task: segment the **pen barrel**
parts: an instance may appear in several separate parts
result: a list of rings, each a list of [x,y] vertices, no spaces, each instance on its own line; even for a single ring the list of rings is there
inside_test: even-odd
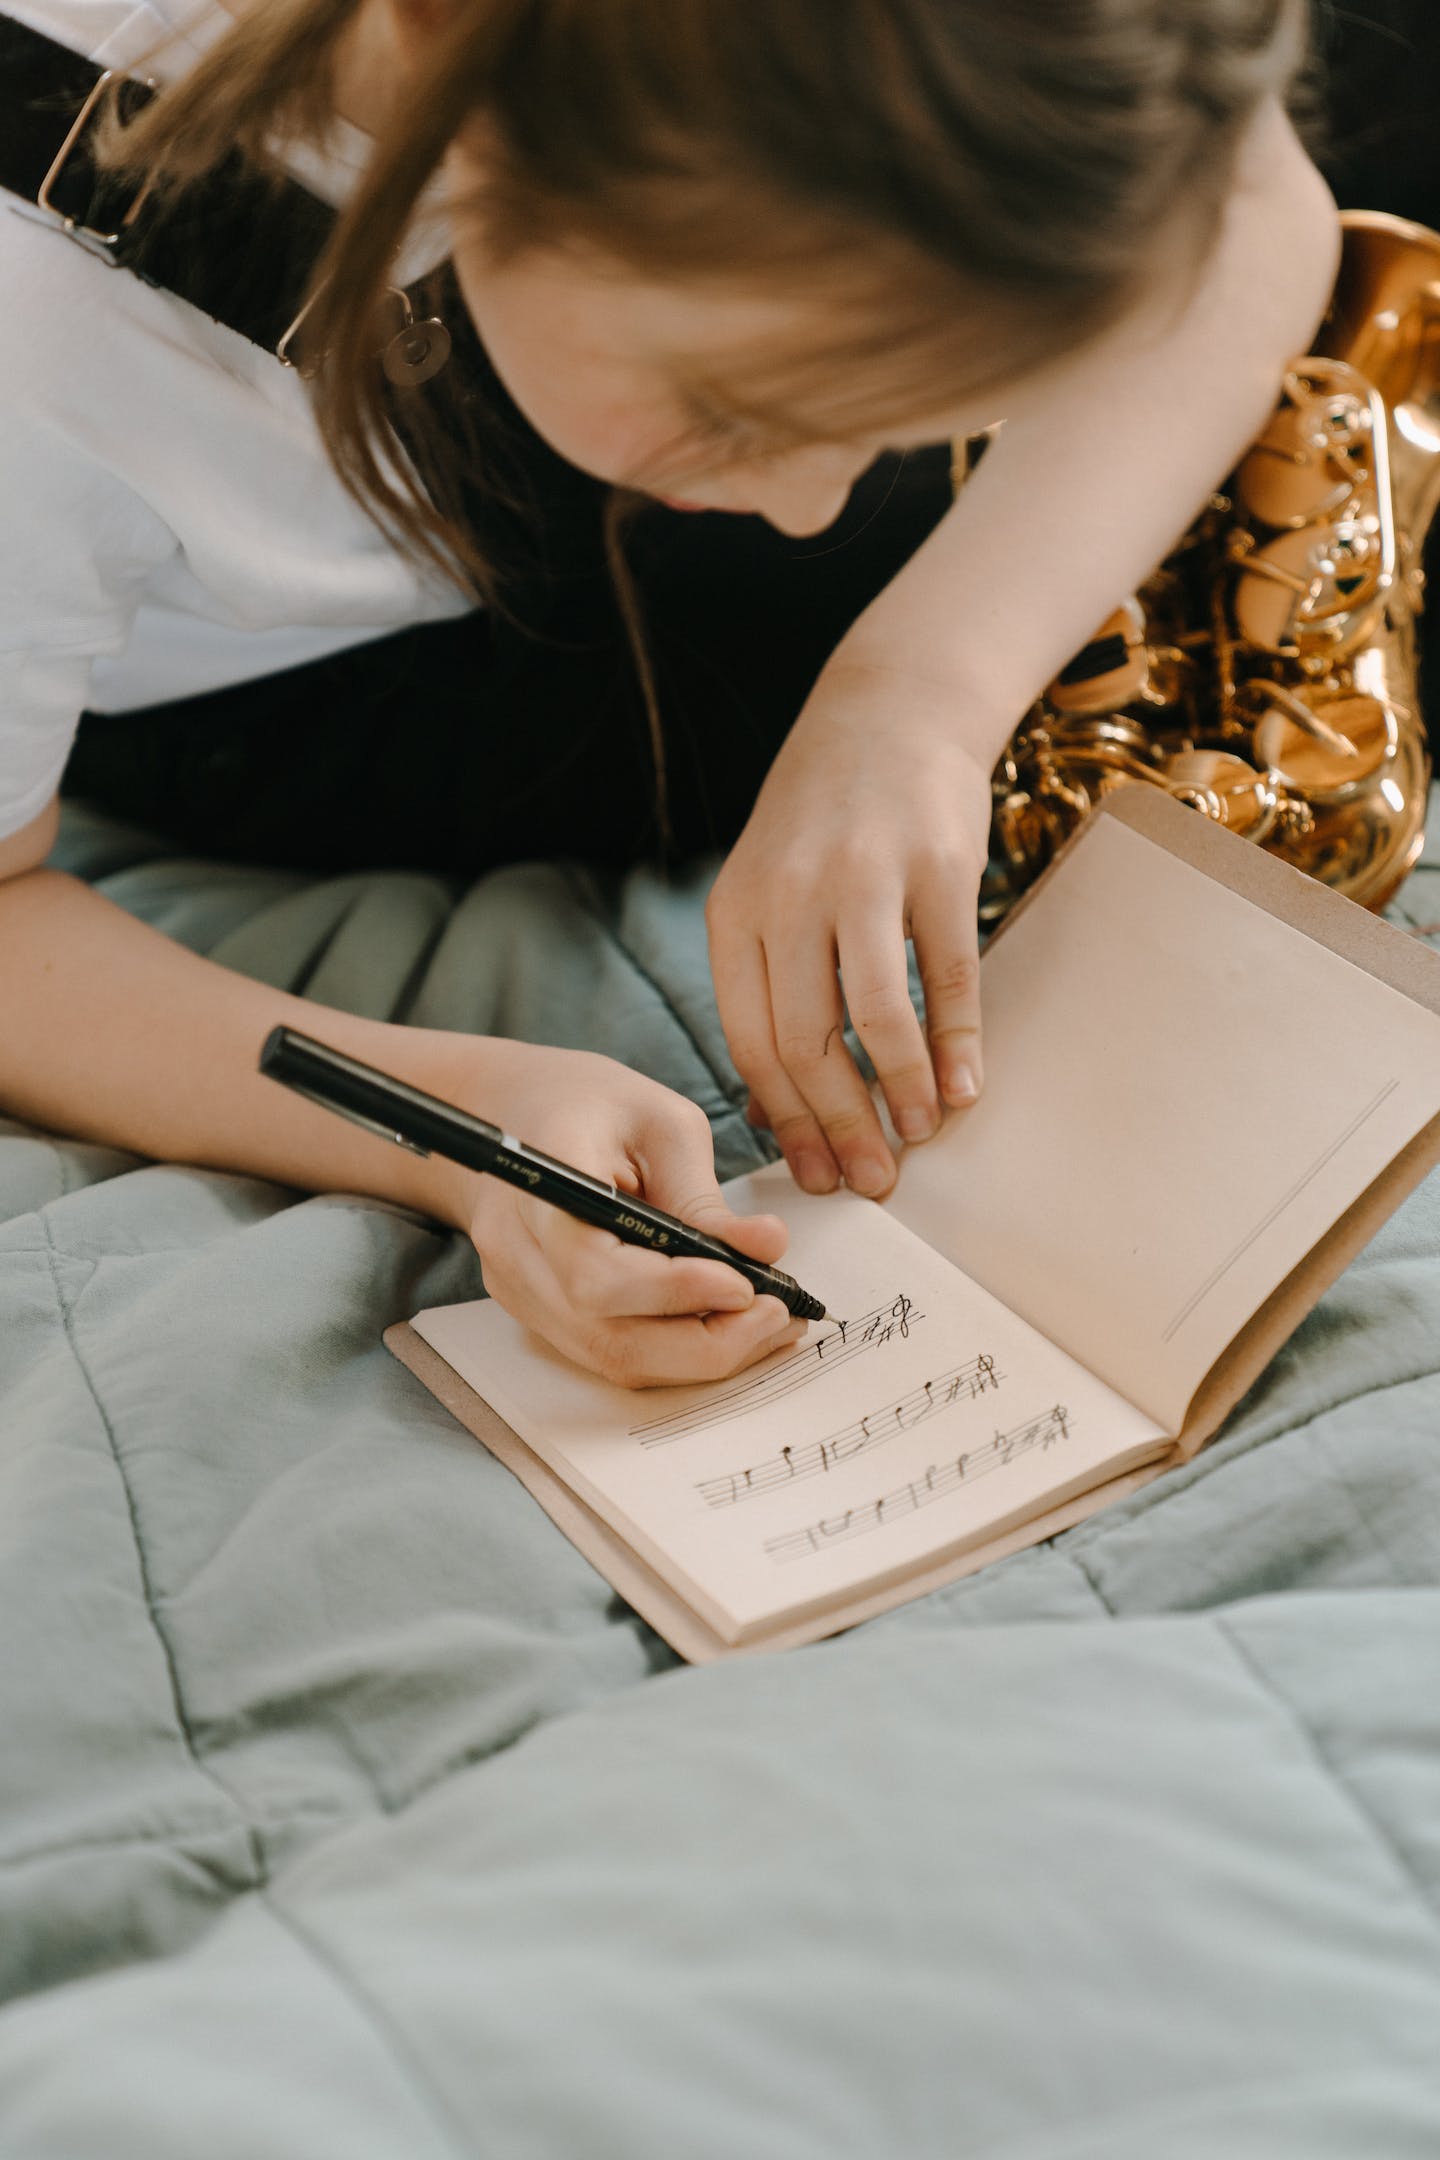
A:
[[[709,1258],[742,1274],[759,1294],[776,1297],[797,1319],[825,1319],[825,1308],[783,1271],[760,1262],[614,1185],[529,1146],[498,1127],[378,1071],[284,1025],[270,1031],[258,1063],[265,1075],[388,1139],[422,1154],[434,1153],[502,1181],[622,1240],[673,1257]]]
[[[527,1147],[518,1159],[498,1152],[491,1173],[532,1192],[537,1199],[552,1201],[576,1219],[611,1233],[623,1242],[657,1251],[669,1258],[690,1257],[714,1260],[742,1274],[760,1295],[776,1296],[795,1317],[810,1320],[825,1318],[825,1308],[783,1271],[755,1260],[721,1241],[614,1187],[587,1178]]]
[[[732,1246],[620,1192],[615,1202],[585,1213],[584,1218],[627,1242],[657,1250],[672,1258],[689,1257],[714,1260],[744,1275],[758,1294],[776,1297],[796,1319],[815,1320],[825,1318],[825,1308],[784,1271],[742,1253]],[[584,1203],[572,1198],[566,1203],[572,1213],[581,1214]]]

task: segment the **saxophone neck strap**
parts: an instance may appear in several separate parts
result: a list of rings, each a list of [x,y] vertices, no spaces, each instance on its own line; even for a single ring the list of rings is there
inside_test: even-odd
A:
[[[0,16],[0,186],[19,199],[6,206],[14,213],[44,221],[110,266],[123,269],[178,297],[290,364],[286,347],[303,308],[313,269],[336,222],[335,210],[288,176],[260,170],[235,155],[196,182],[151,201],[144,185],[100,171],[92,156],[93,128],[109,91],[116,92],[122,119],[132,119],[155,94],[155,86],[105,68],[8,16]]]

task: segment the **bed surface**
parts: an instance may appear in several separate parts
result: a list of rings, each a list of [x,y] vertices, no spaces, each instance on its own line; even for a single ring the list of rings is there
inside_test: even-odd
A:
[[[1440,1182],[1423,1185],[1322,1303],[1201,1459],[1062,1537],[812,1651],[689,1671],[613,1595],[522,1490],[381,1348],[389,1321],[480,1290],[468,1245],[384,1204],[169,1168],[0,1124],[0,2154],[7,2160],[562,2160],[890,2160],[1431,2160],[1440,2148]],[[418,876],[326,880],[173,861],[140,836],[71,810],[58,858],[182,941],[255,975],[359,1012],[609,1050],[699,1099],[712,1115],[722,1176],[758,1161],[707,990],[702,888],[526,867],[465,889]],[[1391,912],[1440,937],[1440,849]]]

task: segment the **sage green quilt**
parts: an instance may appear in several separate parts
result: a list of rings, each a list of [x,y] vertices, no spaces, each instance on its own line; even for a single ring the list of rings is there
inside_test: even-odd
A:
[[[1440,2151],[1440,1182],[1422,1187],[1324,1300],[1201,1459],[1057,1540],[813,1650],[689,1671],[623,1606],[518,1486],[380,1347],[385,1324],[479,1290],[465,1242],[385,1205],[147,1163],[0,1123],[0,2155],[6,2160],[1160,2160],[1433,2160]],[[757,1159],[709,995],[701,907],[704,885],[526,867],[463,889],[412,875],[315,880],[171,860],[144,838],[72,812],[59,859],[180,940],[255,975],[367,1013],[608,1050],[697,1098],[711,1114],[723,1174]],[[1414,875],[1394,913],[1440,935],[1440,857]]]

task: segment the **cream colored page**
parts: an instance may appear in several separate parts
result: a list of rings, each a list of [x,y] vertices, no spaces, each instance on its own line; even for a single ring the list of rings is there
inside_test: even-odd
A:
[[[980,1104],[906,1159],[889,1211],[1173,1432],[1205,1373],[1258,1306],[1440,1107],[1440,1019],[1111,818],[1101,819],[982,965],[987,1085]]]
[[[1152,1454],[1163,1437],[1155,1426],[870,1203],[843,1194],[820,1200],[801,1194],[782,1170],[727,1187],[734,1205],[780,1210],[792,1228],[785,1264],[838,1318],[813,1325],[805,1342],[718,1386],[630,1391],[608,1385],[567,1362],[488,1301],[421,1312],[413,1326],[531,1447],[729,1638],[772,1616],[831,1602],[854,1586],[975,1541],[999,1524],[1025,1518],[1072,1481],[1086,1489],[1120,1461]]]

